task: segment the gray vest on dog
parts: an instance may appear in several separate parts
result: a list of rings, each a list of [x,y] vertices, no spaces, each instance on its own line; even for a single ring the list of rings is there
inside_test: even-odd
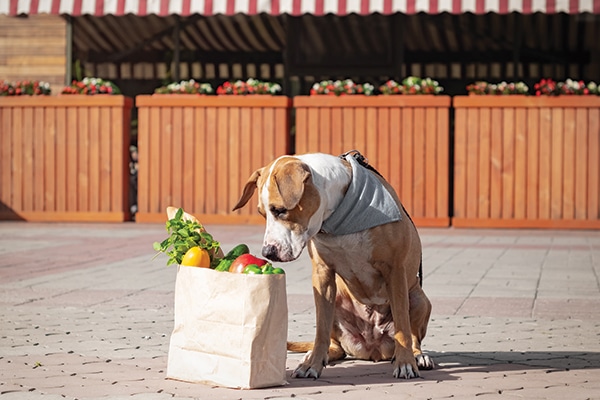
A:
[[[360,165],[353,156],[344,157],[350,164],[352,168],[352,180],[342,201],[330,217],[323,222],[322,231],[335,235],[343,235],[362,231],[380,225],[401,220],[401,213],[397,204],[393,197],[381,183],[377,177],[366,168]]]

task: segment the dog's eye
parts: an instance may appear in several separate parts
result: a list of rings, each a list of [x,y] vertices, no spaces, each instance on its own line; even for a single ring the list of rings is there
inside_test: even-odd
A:
[[[280,218],[284,217],[287,212],[287,209],[283,207],[281,207],[271,206],[270,209],[271,212],[275,218]]]

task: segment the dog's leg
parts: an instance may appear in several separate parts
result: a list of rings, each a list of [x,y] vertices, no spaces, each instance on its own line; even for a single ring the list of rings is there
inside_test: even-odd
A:
[[[423,353],[421,349],[421,345],[422,341],[426,335],[428,322],[430,317],[431,309],[431,303],[423,291],[420,286],[415,286],[409,295],[410,307],[410,319],[413,347],[413,352],[419,368],[425,370],[429,370],[434,368],[434,363],[429,356]]]
[[[407,281],[404,267],[392,268],[388,281],[387,288],[394,322],[395,332],[394,336],[395,342],[395,346],[394,357],[392,361],[394,368],[393,375],[397,378],[404,378],[408,379],[420,376],[416,361],[412,351],[413,347],[410,322],[409,313],[409,297]]]
[[[334,308],[336,293],[336,289],[335,274],[333,270],[325,265],[321,260],[316,251],[311,251],[313,246],[309,246],[313,266],[312,279],[316,310],[316,333],[313,351],[308,353],[304,359],[294,371],[291,377],[305,378],[312,377],[316,379],[320,376],[323,368],[328,362],[328,352],[330,345],[330,336],[333,328]]]

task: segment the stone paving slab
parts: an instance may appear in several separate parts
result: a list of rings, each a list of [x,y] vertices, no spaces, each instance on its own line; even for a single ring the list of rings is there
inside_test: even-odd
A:
[[[0,228],[0,396],[1,400],[198,399],[363,399],[367,398],[448,399],[600,399],[600,232],[570,231],[421,229],[424,251],[425,289],[433,302],[433,313],[424,347],[436,361],[437,369],[422,372],[422,378],[408,381],[393,380],[389,362],[375,363],[348,359],[327,367],[319,380],[290,379],[289,375],[303,355],[289,353],[287,363],[288,385],[258,390],[238,390],[164,379],[172,320],[175,268],[167,268],[161,255],[153,260],[152,242],[166,237],[163,224],[45,224],[2,222]],[[282,266],[286,269],[289,316],[289,340],[313,340],[315,321],[308,257],[304,254],[299,260]],[[212,226],[206,227],[227,248],[241,242],[248,243],[253,253],[259,253],[263,226]]]

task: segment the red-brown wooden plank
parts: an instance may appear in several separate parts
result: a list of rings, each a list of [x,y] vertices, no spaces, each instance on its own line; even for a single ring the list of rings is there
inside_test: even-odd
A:
[[[214,209],[214,214],[224,214],[227,210],[227,202],[229,189],[227,183],[229,177],[228,160],[230,156],[229,150],[230,120],[238,110],[229,107],[217,108],[217,129],[218,135],[216,139],[216,153],[215,166],[216,184],[215,189],[217,197]],[[252,111],[252,121],[251,125],[254,129],[260,123],[255,120],[260,117],[255,114],[255,108]],[[257,154],[254,142],[251,149],[251,154]]]
[[[319,144],[320,128],[320,109],[316,108],[309,108],[307,122],[308,120],[308,129],[306,133],[306,148],[303,152],[314,152],[318,150],[320,146]]]
[[[440,107],[437,110],[437,153],[433,156],[437,166],[436,178],[437,180],[437,204],[435,216],[441,218],[448,220],[449,214],[449,182],[451,178],[449,174],[449,154],[450,150],[449,139],[450,134],[449,129],[449,109]]]
[[[44,156],[45,164],[43,173],[45,181],[43,198],[44,206],[43,211],[55,211],[56,207],[55,199],[56,197],[56,181],[57,177],[56,158],[57,149],[56,142],[57,138],[56,125],[56,110],[53,108],[48,108],[45,110],[44,129]]]
[[[0,120],[1,124],[0,129],[0,169],[1,173],[0,190],[0,210],[3,212],[8,212],[13,205],[13,186],[12,167],[13,155],[12,151],[13,133],[13,109],[8,107],[4,108],[0,108]]]
[[[274,128],[276,132],[276,138],[277,136],[276,145],[276,156],[290,154],[290,142],[289,119],[290,117],[288,108],[279,108],[275,110],[275,124]]]
[[[519,107],[515,109],[515,121],[514,130],[515,134],[514,169],[514,218],[520,219],[524,219],[526,215],[526,194],[527,156],[526,137],[527,115],[527,109]]]
[[[503,129],[502,125],[504,112],[502,109],[493,108],[491,111],[491,147],[490,194],[490,211],[489,218],[502,218],[503,181],[503,153],[504,149],[503,142]]]
[[[218,152],[221,150],[217,147],[218,135],[222,133],[218,131],[218,108],[211,107],[206,110],[206,138],[204,142],[207,148],[206,159],[206,185],[202,188],[205,192],[204,197],[206,202],[204,208],[206,214],[216,214],[218,198],[217,187],[218,183],[217,176],[217,159],[221,156]]]
[[[387,179],[390,175],[390,112],[389,108],[382,108],[375,110],[377,114],[376,118],[377,122],[377,126],[376,139],[377,147],[376,160],[375,158],[376,164],[375,168]]]
[[[160,160],[159,196],[160,202],[159,210],[164,213],[167,206],[178,206],[173,203],[172,194],[172,181],[171,176],[176,172],[172,170],[173,161],[172,163],[173,153],[172,154],[173,135],[172,108],[162,107],[161,106],[160,111],[161,127],[164,129],[160,135],[160,146],[159,150],[161,155]]]
[[[538,201],[540,171],[539,156],[540,146],[539,138],[540,118],[538,109],[529,109],[527,116],[527,167],[526,214],[527,219],[536,220],[539,214]]]
[[[229,169],[228,179],[222,183],[228,184],[228,198],[224,199],[225,204],[225,208],[224,212],[227,213],[232,210],[233,206],[236,204],[243,187],[242,180],[245,184],[246,176],[242,177],[241,164],[242,158],[246,157],[244,149],[240,146],[241,140],[241,135],[242,115],[250,112],[250,109],[231,109],[230,110],[230,122],[228,158],[228,171]],[[269,146],[274,139],[272,130],[272,126],[268,128],[267,118],[265,118],[265,125],[262,131],[265,145]],[[246,171],[244,175],[249,174]]]
[[[423,108],[414,108],[413,111],[414,118],[413,127],[413,138],[414,136],[413,149],[413,202],[412,215],[416,217],[421,217],[425,216],[425,210],[424,206],[425,198],[425,164],[424,160],[426,155],[425,150],[425,140],[424,136],[425,128],[425,113]],[[419,132],[419,134],[415,134],[415,132]]]
[[[390,171],[388,177],[390,183],[399,196],[401,195],[401,158],[402,154],[401,131],[402,122],[401,119],[401,110],[398,108],[391,108],[390,111],[390,161],[389,159]],[[399,200],[403,201],[402,196]]]
[[[491,141],[491,110],[488,108],[482,108],[478,110],[479,112],[479,126],[477,134],[479,140],[478,169],[472,172],[479,173],[477,198],[472,200],[477,200],[477,216],[480,218],[488,218],[490,214],[490,186],[491,182],[490,173]]]
[[[414,172],[414,166],[413,162],[414,156],[413,144],[414,140],[413,115],[412,109],[405,108],[401,110],[402,119],[401,132],[401,148],[402,150],[400,155],[401,161],[401,193],[399,194],[407,211],[411,214],[413,214],[414,207],[413,188],[414,180],[413,176]]]
[[[575,109],[571,108],[567,108],[564,112],[564,124],[563,133],[564,137],[563,148],[563,178],[562,201],[562,209],[561,218],[570,220],[575,218],[575,154],[576,150],[575,143],[575,134],[576,116]]]
[[[328,153],[332,153],[331,128],[332,119],[331,112],[331,108],[323,108],[319,110],[318,141],[318,148],[323,152]]]
[[[123,143],[125,139],[122,120],[123,116],[123,111],[121,107],[110,107],[111,117],[111,125],[110,129],[111,135],[112,154],[111,161],[111,211],[116,212],[123,211],[125,198],[123,194],[125,188],[124,181],[124,168],[125,164],[124,153],[124,147]]]
[[[514,168],[515,148],[515,109],[505,109],[503,120],[503,151],[502,166],[502,217],[507,219],[514,218],[514,190],[515,172]]]
[[[294,153],[299,154],[305,154],[308,150],[308,132],[310,131],[308,125],[308,109],[304,107],[296,108],[296,131],[294,136],[295,142]]]
[[[77,161],[76,165],[78,166],[77,177],[77,211],[87,211],[89,204],[89,135],[89,112],[90,108],[83,107],[78,109],[78,122],[76,135],[78,139],[77,157]],[[111,153],[117,149],[112,149]],[[111,138],[112,136],[112,132],[110,132]]]
[[[436,158],[431,156],[436,155],[436,151],[437,141],[436,143],[437,133],[436,126],[438,122],[435,108],[424,108],[425,120],[425,127],[424,136],[425,142],[424,163],[425,177],[424,182],[425,191],[423,200],[424,202],[424,217],[430,216],[432,217],[436,215],[437,195],[436,166]]]
[[[550,202],[551,172],[552,152],[551,153],[553,139],[551,121],[551,109],[547,108],[540,108],[539,147],[539,152],[537,156],[537,161],[539,165],[538,195],[538,219],[544,219],[551,219]]]
[[[65,128],[67,131],[67,159],[66,163],[67,169],[67,211],[72,212],[77,212],[79,204],[79,183],[78,179],[79,171],[79,137],[78,133],[79,129],[79,108],[67,108],[67,124]],[[106,133],[111,137],[110,136],[110,132]]]
[[[44,200],[45,184],[44,180],[45,160],[44,143],[45,139],[44,124],[45,126],[44,115],[44,109],[40,108],[36,108],[32,110],[33,112],[33,124],[32,167],[34,172],[33,179],[33,200],[32,209],[35,211],[44,211]]]
[[[479,155],[479,110],[467,110],[467,127],[466,150],[466,207],[465,209],[467,218],[473,218],[477,216],[478,212],[478,205],[479,191],[477,174],[479,165],[478,157]]]
[[[251,148],[253,139],[252,135],[251,118],[251,113],[249,109],[242,110],[240,124],[241,135],[240,142],[240,151],[246,153],[247,149]],[[240,170],[240,187],[236,188],[235,193],[236,202],[230,205],[231,209],[237,202],[242,193],[245,184],[255,169],[250,156],[246,154],[240,158],[239,168]],[[238,214],[245,215],[250,215],[255,212],[256,207],[255,204],[257,195],[252,198],[250,203],[237,212]]]
[[[207,152],[214,152],[214,149],[208,147],[206,143],[206,138],[207,134],[206,129],[207,124],[206,109],[199,107],[192,107],[194,115],[194,125],[191,134],[193,136],[195,149],[192,166],[194,175],[193,188],[193,205],[189,210],[192,212],[206,214],[206,198],[205,193],[207,186],[206,180],[207,164]]]
[[[23,116],[23,134],[22,150],[23,192],[22,211],[33,211],[34,185],[35,185],[33,160],[34,156],[33,151],[34,141],[33,108],[27,107],[23,109],[22,117]]]
[[[550,191],[551,195],[551,219],[562,219],[562,211],[563,175],[564,164],[563,159],[564,133],[564,128],[563,109],[554,108],[551,113],[552,123],[551,136],[552,134],[551,161],[551,187]]]
[[[588,138],[591,133],[588,128],[588,109],[575,109],[576,114],[575,118],[576,122],[574,143],[575,151],[574,185],[575,197],[575,219],[585,219],[588,217],[587,212],[588,170]]]
[[[336,155],[340,154],[344,151],[342,148],[342,109],[338,107],[331,108],[330,118],[331,116],[330,127],[330,131],[329,133],[331,138],[330,149],[330,153]],[[326,136],[328,131],[321,131],[322,136]]]
[[[453,217],[466,218],[466,194],[467,172],[467,161],[466,157],[468,121],[467,116],[468,111],[464,108],[460,108],[455,110],[454,131],[454,167],[453,172],[454,188]]]
[[[264,151],[263,156],[263,166],[267,162],[271,161],[278,155],[275,149],[276,140],[275,123],[275,110],[272,108],[262,108],[261,110],[263,118],[263,124],[261,128],[265,136],[265,142],[263,146]]]
[[[172,140],[171,141],[171,167],[172,173],[169,178],[171,182],[171,205],[178,207],[182,207],[183,205],[184,170],[183,157],[182,157],[185,145],[182,125],[183,111],[182,107],[175,107],[171,109]]]
[[[68,122],[66,107],[56,107],[56,180],[56,203],[55,212],[65,212],[67,209],[67,183],[68,153],[67,120]]]
[[[589,110],[589,122],[588,129],[589,134],[588,138],[589,142],[588,147],[588,161],[589,165],[588,172],[588,220],[596,220],[600,218],[600,131],[600,107]]]
[[[354,109],[355,115],[354,138],[355,136],[355,147],[352,149],[347,149],[346,151],[355,149],[359,151],[368,158],[370,156],[367,152],[367,124],[366,109],[362,107],[358,107]]]
[[[138,157],[138,196],[137,198],[138,212],[146,213],[150,212],[150,182],[151,178],[150,165],[151,149],[150,142],[151,144],[150,129],[151,125],[150,118],[150,108],[146,107],[141,107],[138,111],[138,128],[137,141],[138,155],[143,153],[144,157]],[[154,160],[155,165],[157,160],[155,158]]]
[[[342,110],[343,129],[342,136],[341,153],[351,150],[355,148],[356,144],[356,133],[355,131],[356,127],[355,114],[352,108],[343,107]]]
[[[182,186],[181,191],[182,195],[181,206],[186,210],[190,210],[194,209],[194,177],[197,172],[194,165],[194,159],[198,156],[197,152],[202,148],[196,142],[196,137],[194,129],[195,124],[194,117],[194,109],[191,107],[182,107],[182,124],[181,122],[183,150],[182,151]]]
[[[365,156],[369,159],[377,160],[378,156],[378,146],[377,144],[378,140],[377,136],[378,136],[377,109],[373,107],[365,107],[365,146],[363,151],[362,151]]]
[[[100,212],[100,207],[99,203],[100,201],[100,139],[101,131],[100,108],[96,107],[91,107],[89,113],[89,186],[90,194],[88,211],[95,212]]]

